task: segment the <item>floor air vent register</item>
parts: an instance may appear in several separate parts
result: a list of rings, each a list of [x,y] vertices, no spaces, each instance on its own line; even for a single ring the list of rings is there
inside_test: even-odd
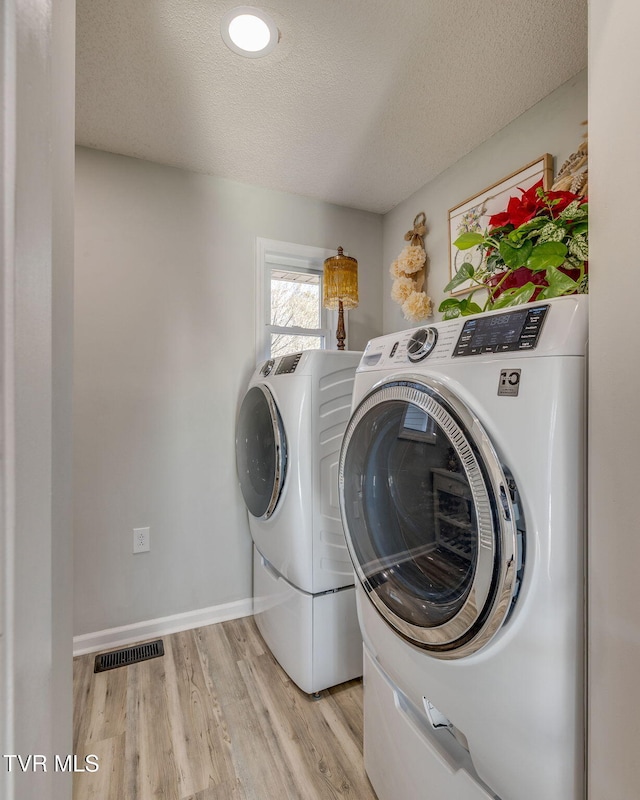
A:
[[[164,655],[163,641],[160,639],[154,641],[97,655],[95,659],[94,668],[94,673],[101,672],[162,656]]]

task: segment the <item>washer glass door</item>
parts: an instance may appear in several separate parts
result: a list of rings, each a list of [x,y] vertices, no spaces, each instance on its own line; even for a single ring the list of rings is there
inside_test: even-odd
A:
[[[271,393],[266,386],[258,385],[249,389],[242,402],[236,430],[236,457],[237,471],[244,500],[250,513],[255,517],[267,519],[274,512],[284,484],[287,454],[286,439],[281,416]]]
[[[363,587],[382,616],[403,636],[445,658],[459,657],[482,647],[504,621],[517,588],[519,544],[512,495],[516,487],[508,480],[488,436],[470,410],[444,386],[430,379],[387,382],[367,397],[354,412],[343,441],[339,475],[342,513],[350,552]]]

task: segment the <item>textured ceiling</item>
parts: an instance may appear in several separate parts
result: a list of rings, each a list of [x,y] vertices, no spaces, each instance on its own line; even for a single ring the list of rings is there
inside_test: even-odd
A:
[[[295,0],[270,0],[262,7],[274,16],[282,37],[276,51],[262,59],[242,58],[228,49],[219,35],[220,18],[239,2],[218,0],[77,0],[77,140],[79,144],[376,212],[386,212],[587,65],[587,0]]]

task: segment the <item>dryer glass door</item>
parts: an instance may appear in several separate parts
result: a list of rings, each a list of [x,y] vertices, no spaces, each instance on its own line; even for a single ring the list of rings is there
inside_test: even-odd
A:
[[[249,389],[242,402],[236,431],[236,458],[237,470],[243,497],[248,509],[253,516],[266,519],[270,517],[275,510],[285,479],[287,449],[284,429],[281,416],[271,393],[266,386],[258,385]]]
[[[512,493],[515,487],[507,478],[490,440],[473,413],[444,386],[428,379],[387,382],[367,397],[354,412],[343,441],[339,475],[342,513],[350,552],[362,584],[381,615],[403,636],[442,657],[455,658],[472,652],[488,641],[505,619],[517,589],[519,544]]]

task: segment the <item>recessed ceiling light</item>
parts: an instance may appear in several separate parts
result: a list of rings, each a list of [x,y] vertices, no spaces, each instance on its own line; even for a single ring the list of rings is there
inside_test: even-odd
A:
[[[221,35],[226,45],[235,52],[246,57],[254,58],[265,56],[275,48],[279,39],[279,32],[274,21],[270,16],[260,9],[248,6],[239,6],[228,11],[223,17],[221,23]]]

